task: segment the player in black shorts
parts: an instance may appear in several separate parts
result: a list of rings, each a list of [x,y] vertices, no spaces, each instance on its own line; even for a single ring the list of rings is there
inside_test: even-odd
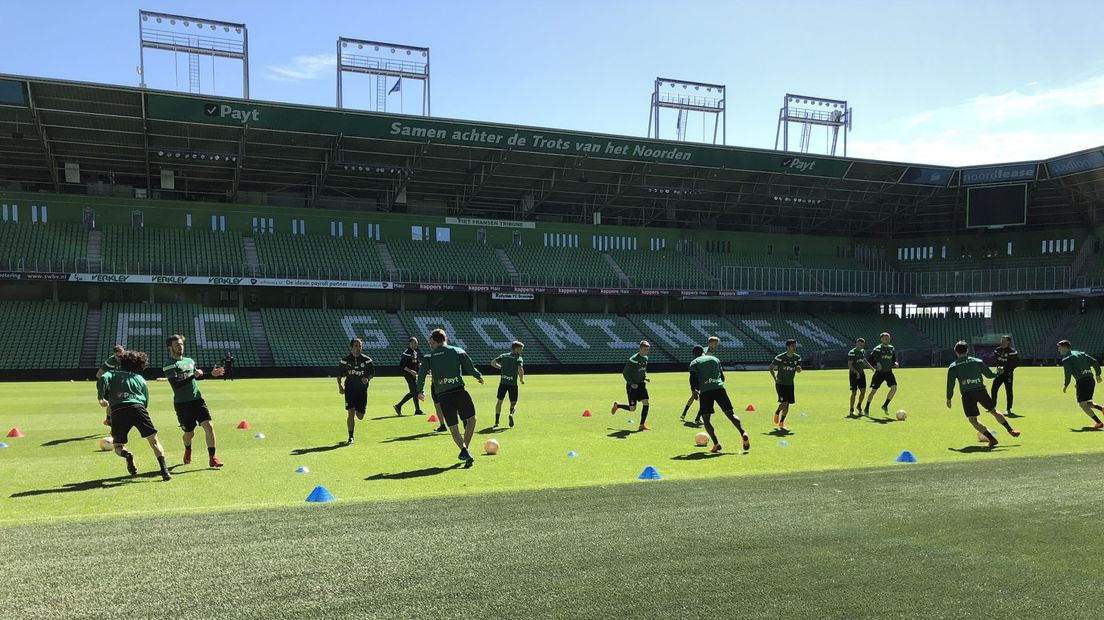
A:
[[[862,404],[865,397],[867,386],[867,381],[864,368],[869,366],[865,354],[865,338],[856,338],[855,345],[847,354],[850,395],[850,405],[848,418],[861,417],[862,413]],[[858,409],[856,409],[856,399],[858,404]]]
[[[164,450],[157,437],[157,430],[153,424],[146,408],[149,398],[147,385],[140,373],[148,364],[149,358],[144,352],[124,351],[117,356],[118,368],[104,371],[97,381],[99,404],[103,407],[109,407],[112,437],[116,454],[125,459],[128,473],[132,476],[138,475],[133,455],[127,448],[129,431],[133,429],[148,441],[159,463],[161,478],[166,481],[172,479],[166,464]]]
[[[626,383],[627,404],[622,404],[615,401],[611,409],[611,414],[615,414],[620,409],[635,411],[638,401],[642,404],[641,418],[638,430],[642,431],[651,430],[646,424],[649,408],[649,396],[646,383],[651,381],[647,376],[648,354],[651,345],[648,341],[644,340],[639,343],[639,351],[630,357],[625,366],[622,373]]]
[[[878,390],[883,383],[889,387],[889,391],[881,408],[884,415],[889,415],[889,406],[897,391],[897,383],[893,370],[899,366],[895,352],[895,348],[891,343],[891,334],[884,332],[880,334],[880,344],[875,346],[867,360],[875,371],[870,386],[870,391],[863,412],[868,417],[871,403]]]
[[[1104,429],[1104,424],[1098,416],[1096,412],[1104,412],[1104,405],[1098,404],[1093,400],[1095,385],[1102,382],[1102,375],[1101,366],[1095,358],[1083,352],[1072,350],[1072,343],[1068,340],[1063,340],[1058,343],[1058,351],[1061,357],[1060,363],[1065,372],[1065,383],[1063,389],[1064,394],[1072,380],[1076,380],[1076,396],[1078,404],[1082,411],[1094,421],[1092,428],[1097,430]]]
[[[408,392],[394,407],[396,415],[402,415],[401,408],[409,399],[413,401],[415,408],[414,415],[422,415],[421,402],[417,397],[417,391],[416,387],[418,370],[421,363],[421,356],[418,349],[419,343],[417,337],[409,337],[408,346],[401,356],[399,367],[401,373],[407,384]]]
[[[1014,429],[1002,414],[998,411],[994,402],[984,385],[984,377],[993,378],[997,376],[979,359],[968,355],[969,347],[964,341],[960,341],[953,347],[957,359],[949,365],[947,379],[947,397],[946,406],[951,409],[954,389],[958,385],[962,400],[963,410],[970,423],[980,435],[987,440],[989,448],[994,448],[998,442],[989,430],[977,420],[980,414],[979,405],[992,415],[1006,430],[1013,437],[1020,437],[1020,432]]]
[[[337,379],[339,393],[345,395],[345,407],[347,414],[348,445],[354,444],[354,435],[356,420],[363,420],[366,410],[368,386],[374,375],[373,360],[362,352],[363,342],[358,338],[353,338],[350,342],[350,354],[340,361],[339,372]]]
[[[993,351],[997,364],[997,375],[991,386],[991,399],[996,402],[999,389],[1003,384],[1006,391],[1006,417],[1021,417],[1013,413],[1013,388],[1014,372],[1020,363],[1020,357],[1018,351],[1012,347],[1012,335],[1003,335],[999,346]]]
[[[426,377],[431,372],[433,376],[432,382],[433,390],[439,399],[444,422],[450,431],[456,445],[460,448],[459,459],[465,462],[465,467],[471,467],[474,460],[468,450],[475,431],[476,421],[476,410],[470,394],[466,391],[463,374],[472,375],[480,384],[484,383],[483,376],[475,367],[467,353],[462,349],[448,344],[446,334],[443,329],[435,329],[429,336],[431,351],[426,356],[418,377],[419,398],[424,398],[424,388]],[[463,422],[463,435],[461,435],[459,426]]]

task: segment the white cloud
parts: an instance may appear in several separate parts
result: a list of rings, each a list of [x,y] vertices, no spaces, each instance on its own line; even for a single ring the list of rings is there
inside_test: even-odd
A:
[[[290,62],[284,65],[267,65],[265,77],[270,80],[287,82],[325,79],[334,75],[336,70],[336,55],[331,53],[297,56],[293,57]]]
[[[1035,82],[1005,93],[977,96],[952,106],[919,112],[876,129],[876,134],[897,136],[886,140],[852,140],[850,154],[865,158],[959,166],[1043,159],[1104,144],[1104,75],[1067,85],[1047,88]]]

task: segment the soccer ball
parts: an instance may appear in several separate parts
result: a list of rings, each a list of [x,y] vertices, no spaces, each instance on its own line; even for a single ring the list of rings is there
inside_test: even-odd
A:
[[[500,445],[498,441],[494,439],[488,439],[484,445],[484,450],[486,454],[493,455],[497,454],[500,447]]]
[[[978,441],[983,442],[987,442],[988,440],[985,436],[985,435],[978,431],[977,436]],[[991,434],[996,435],[998,432],[992,429],[988,429]]]
[[[901,409],[896,412],[896,419],[900,421],[903,421],[907,419],[907,413],[905,410]]]
[[[98,444],[101,451],[108,451],[112,450],[114,445],[112,436],[107,436],[100,439]]]
[[[695,435],[694,440],[695,445],[701,447],[707,446],[709,442],[709,435],[704,432],[700,432]]]

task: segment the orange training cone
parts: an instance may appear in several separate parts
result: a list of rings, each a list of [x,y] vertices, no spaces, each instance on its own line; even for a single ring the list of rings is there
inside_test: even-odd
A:
[[[16,428],[13,428],[5,435],[9,438],[19,438],[24,436],[20,429]]]
[[[236,429],[249,429],[250,427],[247,421],[243,420],[237,425]]]
[[[748,404],[745,410],[745,411],[749,412],[753,412],[756,411],[756,410],[753,404]]]
[[[582,417],[592,417],[592,414],[590,410],[589,409],[585,409],[582,415]]]
[[[439,421],[436,415],[430,415],[428,419],[427,418],[427,422],[432,423],[438,423]]]

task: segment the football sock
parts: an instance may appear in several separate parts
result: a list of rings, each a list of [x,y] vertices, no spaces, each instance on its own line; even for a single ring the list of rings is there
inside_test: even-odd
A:
[[[191,449],[191,445],[186,443],[184,445],[185,450],[189,450]]]
[[[992,442],[996,441],[995,437],[992,434],[987,428],[982,434],[988,440]]]
[[[704,416],[703,419],[704,427],[709,436],[715,444],[718,444],[719,442],[716,436],[714,427],[711,423],[710,416]]]
[[[416,397],[413,395],[408,393],[402,398],[396,406],[397,407],[401,408],[404,404],[410,400],[414,399]]]
[[[161,470],[163,471],[167,470],[166,460],[165,456],[158,456],[157,459]]]
[[[649,410],[649,405],[643,405],[641,413],[640,424],[644,425],[646,422]]]
[[[734,425],[741,434],[742,435],[746,434],[742,426],[741,420],[731,412],[725,412],[725,414],[733,425]]]
[[[884,401],[883,406],[883,408],[888,408],[891,401],[892,400],[888,398]]]
[[[213,447],[208,447],[208,451],[209,457],[214,457],[216,453],[216,448],[212,446]]]
[[[1090,405],[1092,408],[1102,412],[1104,412],[1104,406],[1097,404],[1095,402]]]
[[[623,410],[628,410],[630,409],[629,405],[623,404],[617,404],[617,408]]]
[[[684,419],[687,414],[691,405],[692,404],[687,404],[684,408],[684,409],[681,415]]]
[[[1090,414],[1091,419],[1095,422],[1098,423],[1102,422],[1101,421],[1098,416],[1094,414]]]

